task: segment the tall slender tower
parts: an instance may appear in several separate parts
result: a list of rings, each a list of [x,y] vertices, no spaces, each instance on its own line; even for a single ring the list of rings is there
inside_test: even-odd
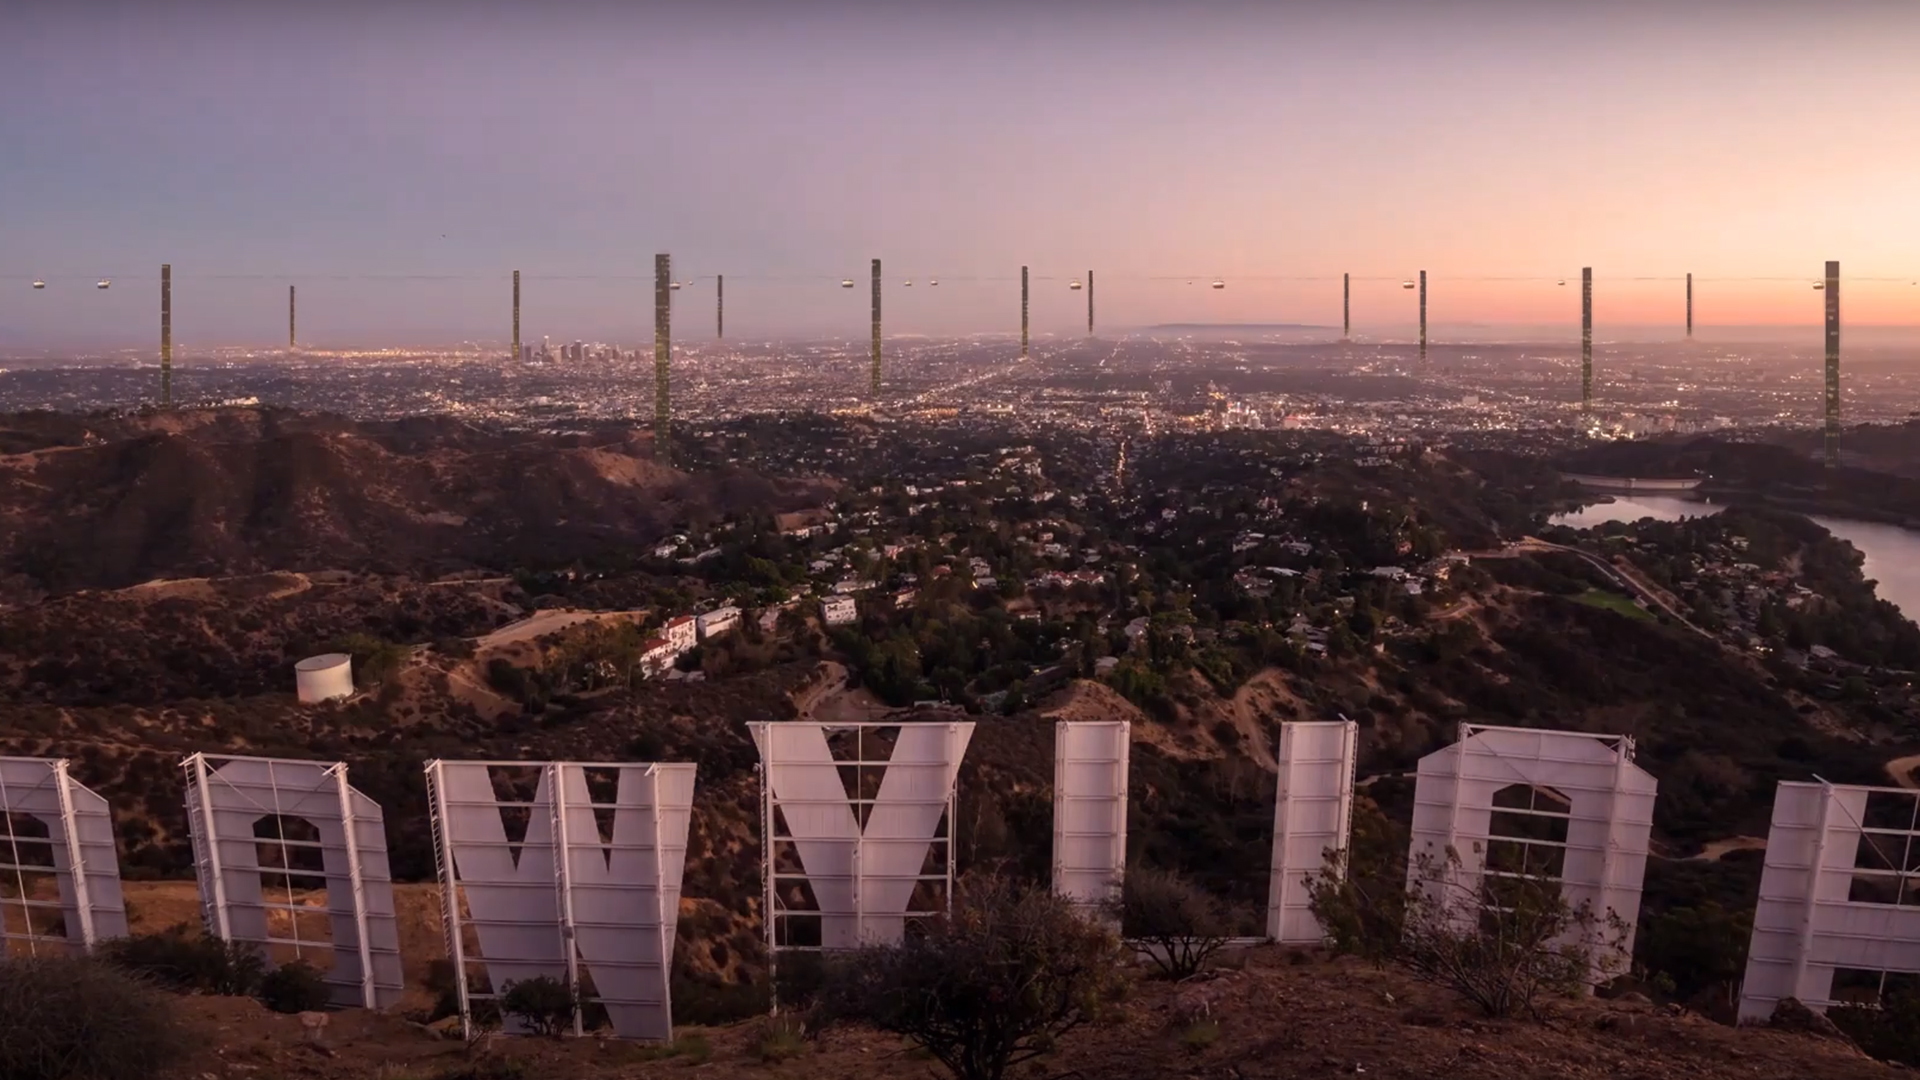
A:
[[[1840,274],[1838,261],[1827,261],[1825,269],[1825,454],[1826,465],[1832,469],[1839,464],[1840,382]]]
[[[1693,336],[1693,274],[1689,271],[1686,275],[1686,336],[1690,341]]]
[[[289,353],[296,348],[296,287],[290,283],[289,288],[289,337],[288,341]]]
[[[1028,267],[1023,265],[1021,269],[1021,356],[1024,360],[1028,355],[1029,331],[1029,278]]]
[[[1350,303],[1350,274],[1343,272],[1343,329],[1342,342],[1349,341],[1351,334]]]
[[[1428,338],[1427,325],[1427,274],[1426,270],[1421,270],[1419,276],[1419,328],[1420,356],[1422,360],[1426,359]]]
[[[882,353],[881,347],[882,327],[882,263],[878,257],[871,260],[871,358],[870,393],[876,400],[880,394]]]
[[[655,375],[656,379],[654,431],[656,460],[669,464],[671,458],[669,375],[671,339],[670,322],[671,284],[670,255],[662,253],[655,256]]]
[[[521,273],[517,269],[512,272],[512,330],[513,362],[518,363],[522,357],[521,332]]]
[[[716,339],[724,339],[724,275],[716,275]]]
[[[172,355],[171,326],[171,264],[163,264],[161,268],[160,294],[161,318],[161,408],[171,408],[171,377]]]
[[[1590,413],[1592,400],[1592,269],[1588,267],[1582,269],[1582,414]]]
[[[1094,335],[1094,279],[1093,272],[1090,268],[1087,275],[1087,281],[1088,333],[1090,337]]]

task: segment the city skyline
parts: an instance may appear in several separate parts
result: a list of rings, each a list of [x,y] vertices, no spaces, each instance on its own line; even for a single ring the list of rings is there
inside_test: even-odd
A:
[[[1065,279],[1099,271],[1101,329],[1169,322],[1340,322],[1339,274],[1353,273],[1355,331],[1409,334],[1414,310],[1393,279],[1430,273],[1432,326],[1561,327],[1577,337],[1579,269],[1594,266],[1596,334],[1683,322],[1682,275],[1697,275],[1697,326],[1820,326],[1822,299],[1808,288],[1828,258],[1842,262],[1849,327],[1920,324],[1920,217],[1905,189],[1920,160],[1920,108],[1900,44],[1920,35],[1920,9],[1866,0],[1814,9],[1778,4],[1619,5],[1594,13],[1490,1],[1447,5],[1203,5],[1175,16],[1138,5],[1058,5],[1004,26],[983,11],[842,3],[799,13],[626,12],[588,4],[542,15],[489,5],[454,23],[430,5],[404,5],[347,20],[271,7],[201,6],[162,14],[114,4],[21,12],[0,51],[0,192],[30,212],[0,216],[0,331],[13,343],[55,347],[69,337],[154,341],[158,265],[174,265],[176,337],[187,342],[281,341],[280,294],[296,284],[315,340],[507,335],[509,273],[524,271],[527,322],[620,341],[648,337],[647,260],[670,251],[705,309],[680,316],[681,338],[711,332],[711,275],[728,275],[730,336],[859,335],[866,297],[832,287],[885,260],[888,334],[1018,333],[1018,267],[1032,266],[1035,337],[1084,329],[1084,298]],[[1225,291],[1148,280],[1188,274],[1227,281]],[[381,273],[461,280],[324,280]]]

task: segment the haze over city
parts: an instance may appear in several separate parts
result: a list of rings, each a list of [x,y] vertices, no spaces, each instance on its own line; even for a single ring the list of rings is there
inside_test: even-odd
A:
[[[158,265],[173,264],[176,337],[203,345],[284,342],[284,287],[299,284],[306,336],[321,344],[505,339],[509,270],[524,272],[529,322],[575,337],[648,338],[652,253],[666,250],[689,285],[685,334],[710,328],[712,274],[727,274],[729,328],[744,338],[863,333],[868,259],[885,259],[888,334],[1015,332],[1019,266],[1034,268],[1033,332],[1075,333],[1086,313],[1066,282],[1095,270],[1104,327],[1183,322],[1340,324],[1340,274],[1352,273],[1355,332],[1407,339],[1416,314],[1401,279],[1429,272],[1433,332],[1460,340],[1578,335],[1580,267],[1594,266],[1599,337],[1679,337],[1683,274],[1695,273],[1697,324],[1777,337],[1820,324],[1820,298],[1807,288],[1827,258],[1843,261],[1849,328],[1920,323],[1920,218],[1910,184],[1920,165],[1920,104],[1910,67],[1920,8],[1865,1],[1831,5],[1221,4],[1180,7],[1071,3],[1024,10],[924,3],[693,7],[364,5],[50,5],[10,12],[0,67],[0,278],[0,345],[152,344]]]

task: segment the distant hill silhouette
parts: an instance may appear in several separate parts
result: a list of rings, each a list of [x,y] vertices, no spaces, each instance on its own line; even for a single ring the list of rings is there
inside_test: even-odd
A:
[[[691,477],[654,461],[649,433],[628,428],[568,436],[494,431],[442,416],[376,424],[270,409],[227,409],[106,417],[38,413],[0,416],[0,577],[23,575],[41,589],[121,587],[162,576],[224,574],[259,570],[336,568],[425,572],[477,567],[557,564],[595,553],[653,543],[673,525],[746,509],[773,511],[814,504],[821,496],[812,486],[735,471]]]

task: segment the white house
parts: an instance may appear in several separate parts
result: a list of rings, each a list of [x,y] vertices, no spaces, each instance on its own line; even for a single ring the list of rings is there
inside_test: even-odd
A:
[[[854,597],[843,595],[825,598],[822,602],[822,617],[827,626],[843,625],[857,621],[857,604]]]
[[[664,638],[651,638],[643,644],[640,656],[640,663],[647,676],[654,677],[672,666],[675,654],[669,641]]]
[[[662,632],[672,651],[676,656],[693,648],[697,640],[697,627],[694,617],[689,615],[680,615],[668,621]]]
[[[741,612],[737,606],[725,606],[696,617],[696,626],[699,639],[703,641],[732,630],[740,622]]]

